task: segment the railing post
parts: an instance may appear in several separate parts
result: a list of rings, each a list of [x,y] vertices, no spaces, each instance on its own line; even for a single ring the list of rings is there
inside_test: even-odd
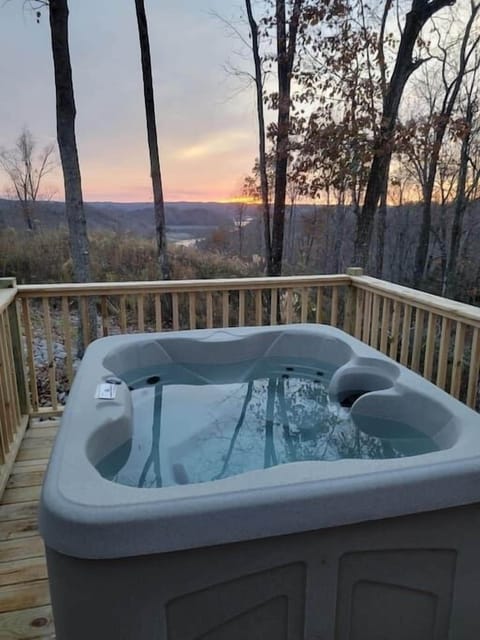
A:
[[[346,293],[344,323],[344,330],[351,335],[353,335],[355,330],[355,322],[357,311],[357,289],[353,284],[349,284]],[[363,276],[363,269],[359,267],[350,267],[346,269],[347,276]]]
[[[8,321],[10,332],[15,369],[16,382],[19,402],[21,412],[24,416],[29,413],[30,407],[27,389],[27,380],[24,353],[21,336],[20,321],[18,311],[17,302],[14,300],[8,309]],[[16,278],[0,278],[0,288],[16,288]]]

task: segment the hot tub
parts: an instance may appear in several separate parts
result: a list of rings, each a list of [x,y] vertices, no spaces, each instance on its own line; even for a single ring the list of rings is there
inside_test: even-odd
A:
[[[328,326],[307,325],[209,330],[108,337],[89,346],[72,387],[44,482],[40,510],[40,530],[45,541],[57,640],[381,640],[472,640],[480,637],[478,586],[480,579],[480,416],[430,383],[343,332]]]

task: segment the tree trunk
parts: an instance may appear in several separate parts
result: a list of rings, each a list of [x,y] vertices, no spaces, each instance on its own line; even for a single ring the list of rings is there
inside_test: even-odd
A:
[[[80,171],[75,132],[75,121],[76,111],[74,97],[68,38],[68,12],[67,0],[49,0],[49,11],[56,95],[57,137],[63,172],[65,193],[66,215],[69,232],[70,248],[73,267],[73,277],[76,282],[86,282],[90,281],[89,246],[83,203]]]
[[[135,0],[140,46],[145,108],[146,115],[147,133],[150,161],[151,176],[153,192],[157,253],[159,276],[166,281],[170,278],[170,271],[167,253],[165,226],[165,211],[159,158],[155,111],[150,49],[147,23],[144,0]]]
[[[470,102],[467,107],[466,124],[468,128],[462,141],[459,172],[453,222],[452,226],[451,235],[450,248],[446,272],[446,296],[453,298],[458,293],[457,290],[458,279],[457,274],[457,264],[459,253],[461,236],[463,224],[463,219],[467,204],[466,191],[471,130],[473,117],[473,106]]]
[[[29,204],[27,199],[27,201],[20,201],[20,203],[25,223],[28,231],[35,231],[35,225],[32,217],[30,208]]]
[[[263,233],[264,239],[266,272],[269,273],[272,258],[269,189],[267,173],[266,146],[265,120],[264,115],[263,92],[263,76],[259,49],[258,34],[258,26],[253,16],[250,0],[245,0],[246,8],[252,40],[252,50],[254,62],[258,126],[259,134],[259,163],[260,185],[262,204],[263,226]]]
[[[289,144],[290,108],[290,91],[298,28],[302,0],[295,0],[293,7],[287,37],[285,0],[276,0],[277,55],[278,91],[278,111],[276,141],[275,188],[272,229],[272,258],[268,273],[269,276],[280,276],[282,269],[285,218],[285,208]]]
[[[287,254],[287,260],[289,264],[293,264],[294,260],[294,253],[295,231],[295,201],[293,196],[290,201],[289,211],[288,228]]]
[[[442,127],[442,132],[437,131],[433,148],[428,164],[428,173],[426,182],[423,189],[422,218],[415,257],[413,283],[413,287],[419,287],[424,277],[427,260],[430,241],[431,223],[431,210],[433,193],[441,146],[445,129],[446,128]]]
[[[405,86],[410,76],[421,64],[422,60],[413,60],[413,50],[421,30],[430,17],[442,8],[454,3],[450,0],[413,0],[411,8],[406,17],[405,25],[401,38],[392,75],[384,96],[382,118],[378,134],[374,142],[373,158],[368,180],[362,211],[358,217],[354,247],[354,264],[365,268],[367,265],[375,215],[378,203],[389,169],[393,148],[393,140],[398,111]]]
[[[336,213],[334,220],[335,227],[333,259],[333,264],[332,273],[342,273],[342,249],[345,235],[344,228],[346,215],[345,196],[344,192],[340,192],[337,199]]]
[[[380,198],[380,202],[378,214],[377,225],[376,271],[376,277],[381,279],[383,274],[384,254],[384,249],[386,233],[387,202],[388,190],[388,177],[389,171],[387,167],[387,172],[385,177],[385,181]]]

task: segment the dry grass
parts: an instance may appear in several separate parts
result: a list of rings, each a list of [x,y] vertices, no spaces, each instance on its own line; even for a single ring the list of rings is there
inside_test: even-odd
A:
[[[72,281],[72,268],[69,252],[68,236],[65,230],[31,233],[21,233],[8,229],[0,234],[0,276],[14,276],[20,284],[67,282]],[[92,280],[102,282],[142,280],[157,280],[155,244],[153,240],[142,238],[127,234],[120,234],[105,232],[90,233],[90,245]],[[172,279],[231,277],[242,277],[261,275],[261,267],[253,263],[211,252],[201,251],[194,248],[171,245],[170,252]]]

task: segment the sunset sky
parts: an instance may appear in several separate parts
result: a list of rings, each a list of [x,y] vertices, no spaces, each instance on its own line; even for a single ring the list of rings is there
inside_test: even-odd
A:
[[[227,200],[239,195],[243,178],[252,168],[257,148],[254,93],[252,88],[242,89],[241,82],[225,72],[225,64],[246,65],[237,55],[242,46],[212,13],[216,12],[230,20],[240,17],[242,0],[146,0],[154,75],[159,141],[165,196],[168,201],[194,201]],[[70,0],[70,42],[77,111],[77,135],[85,201],[149,201],[151,195],[137,27],[133,0]],[[23,10],[22,0],[0,3],[0,147],[11,148],[23,126],[28,126],[41,146],[55,139],[55,101],[48,18],[46,9],[38,25],[32,14]],[[48,190],[55,190],[55,200],[64,197],[59,172],[49,178]],[[0,194],[4,193],[8,180],[0,175]]]

